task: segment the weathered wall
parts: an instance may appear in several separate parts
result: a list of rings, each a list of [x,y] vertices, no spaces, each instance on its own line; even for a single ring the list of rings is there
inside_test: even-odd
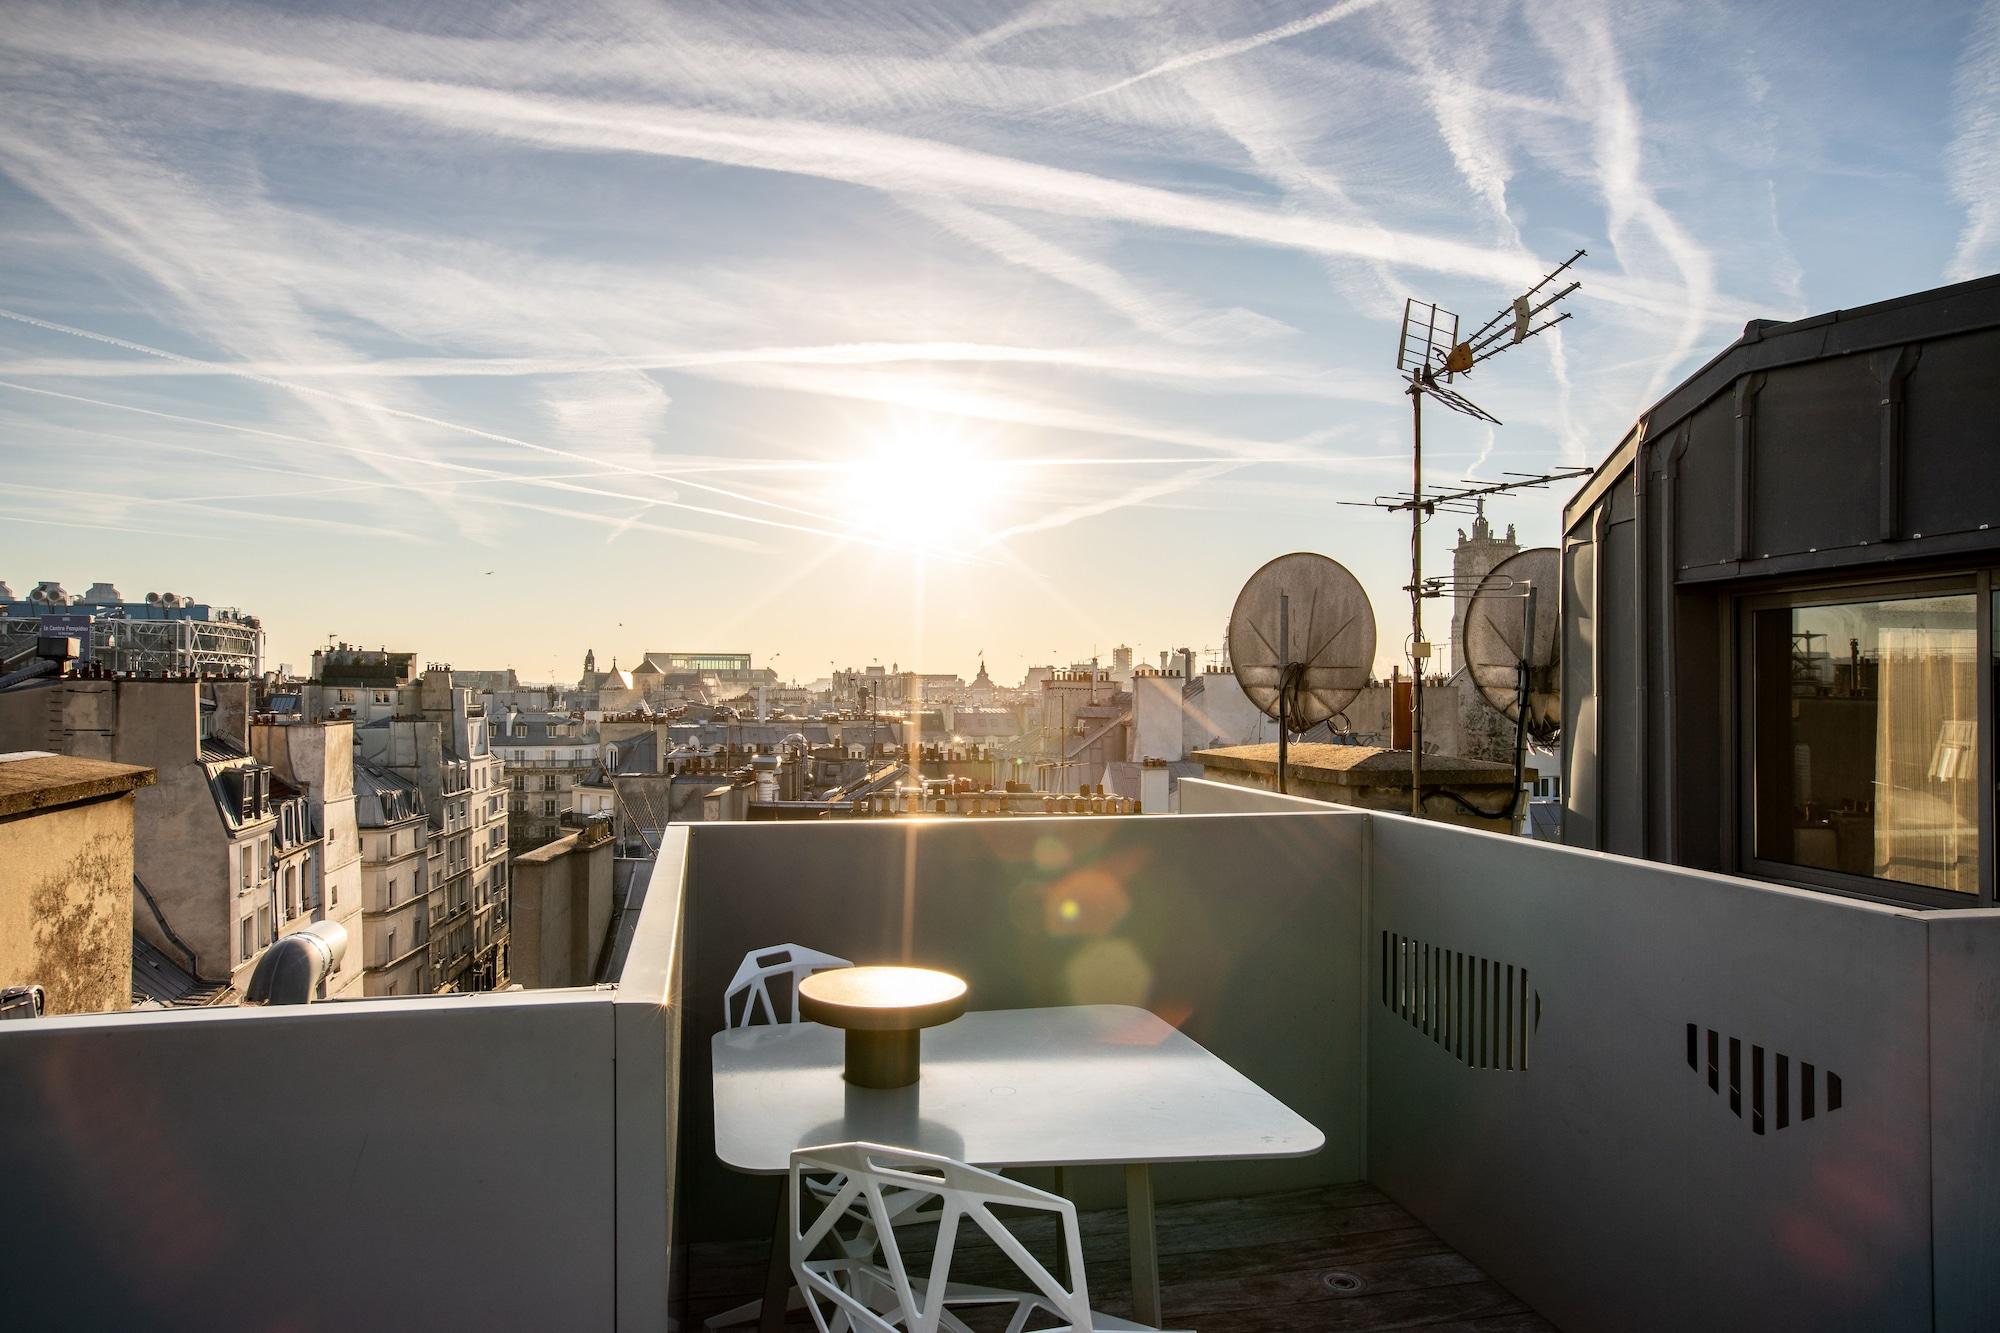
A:
[[[48,1015],[122,1011],[130,1006],[134,796],[129,794],[0,819],[0,986],[38,984],[44,988]]]
[[[1147,759],[1180,760],[1186,753],[1182,699],[1185,677],[1151,674],[1134,675],[1131,685],[1133,696],[1133,736],[1130,755],[1136,760]]]
[[[1425,753],[1454,756],[1483,757],[1470,751],[1464,727],[1464,687],[1427,680],[1423,697],[1424,743]],[[1349,728],[1360,743],[1388,746],[1393,736],[1392,717],[1393,689],[1390,681],[1375,681],[1364,687],[1344,711]]]
[[[591,985],[605,945],[612,907],[614,848],[610,839],[584,848],[575,833],[514,860],[512,978],[528,989]]]
[[[66,681],[0,693],[0,749],[35,748],[155,768],[158,781],[135,795],[135,867],[177,935],[196,952],[201,975],[214,981],[229,977],[236,963],[234,947],[235,896],[229,873],[230,837],[197,757],[201,738],[200,684],[186,681]],[[177,958],[180,950],[159,928],[150,911],[140,911],[134,927],[150,941]],[[274,823],[268,819],[243,830],[252,840]]]
[[[1233,672],[1205,672],[1199,678],[1203,688],[1186,704],[1182,754],[1219,744],[1245,744],[1277,740],[1277,722],[1268,717],[1249,700]]]

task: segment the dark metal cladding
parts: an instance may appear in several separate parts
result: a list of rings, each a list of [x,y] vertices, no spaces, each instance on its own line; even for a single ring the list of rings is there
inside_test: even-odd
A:
[[[1709,869],[1744,871],[1740,812],[1746,779],[1739,760],[1743,654],[1736,642],[1743,599],[1774,592],[1990,570],[2000,559],[2000,275],[1791,322],[1753,321],[1740,338],[1648,410],[1566,507],[1563,552],[1564,842]]]

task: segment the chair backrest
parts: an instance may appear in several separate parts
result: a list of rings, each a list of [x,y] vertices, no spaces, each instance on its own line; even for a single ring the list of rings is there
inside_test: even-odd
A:
[[[760,1022],[795,1024],[799,1022],[797,983],[817,971],[853,966],[848,960],[788,943],[750,951],[744,957],[725,992],[725,1028],[749,1027]],[[783,988],[788,1016],[780,1018],[771,991],[771,982],[781,977],[789,980]]]
[[[867,1143],[796,1149],[791,1155],[789,1248],[792,1270],[819,1328],[837,1326],[843,1313],[853,1329],[876,1333],[936,1333],[945,1310],[950,1271],[961,1219],[971,1219],[1033,1285],[1019,1294],[1018,1327],[1033,1305],[1085,1331],[1092,1326],[1075,1207],[1066,1199],[947,1157]],[[1074,1285],[1064,1286],[991,1211],[994,1205],[1055,1214]],[[899,1241],[899,1225],[905,1238],[922,1229],[935,1242],[928,1272],[911,1277]],[[864,1216],[873,1221],[873,1256],[856,1257],[839,1229]],[[809,1177],[834,1174],[839,1188],[828,1198],[808,1188]]]

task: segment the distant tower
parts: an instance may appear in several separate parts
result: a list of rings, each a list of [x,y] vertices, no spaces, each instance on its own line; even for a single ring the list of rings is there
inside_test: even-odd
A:
[[[1119,679],[1130,679],[1133,673],[1134,650],[1128,645],[1120,645],[1113,649],[1112,660],[1112,676]]]
[[[1471,596],[1481,578],[1504,560],[1519,550],[1514,526],[1509,524],[1504,538],[1495,538],[1484,514],[1483,499],[1479,499],[1470,536],[1461,528],[1458,543],[1453,552],[1454,591],[1449,670],[1454,673],[1464,667],[1464,623]]]
[[[587,649],[584,661],[584,672],[586,676],[594,674],[596,669],[595,662],[594,649]]]

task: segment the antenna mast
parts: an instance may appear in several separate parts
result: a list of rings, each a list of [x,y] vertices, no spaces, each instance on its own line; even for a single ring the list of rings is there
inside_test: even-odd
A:
[[[1572,469],[1543,474],[1509,474],[1518,480],[1448,489],[1424,487],[1422,457],[1422,400],[1428,395],[1457,413],[1498,426],[1503,423],[1495,416],[1447,386],[1455,376],[1469,373],[1476,365],[1572,317],[1568,311],[1536,323],[1537,318],[1581,287],[1575,280],[1545,296],[1541,296],[1587,252],[1581,248],[1495,314],[1469,338],[1459,340],[1457,315],[1432,303],[1407,298],[1395,367],[1409,376],[1406,391],[1412,404],[1412,487],[1406,495],[1379,496],[1367,503],[1390,512],[1409,511],[1411,518],[1411,639],[1412,687],[1410,812],[1422,815],[1423,677],[1432,647],[1423,635],[1422,606],[1424,597],[1441,595],[1437,580],[1428,586],[1422,576],[1422,525],[1440,508],[1451,510],[1476,497],[1543,487],[1553,482],[1587,475],[1590,469]]]

